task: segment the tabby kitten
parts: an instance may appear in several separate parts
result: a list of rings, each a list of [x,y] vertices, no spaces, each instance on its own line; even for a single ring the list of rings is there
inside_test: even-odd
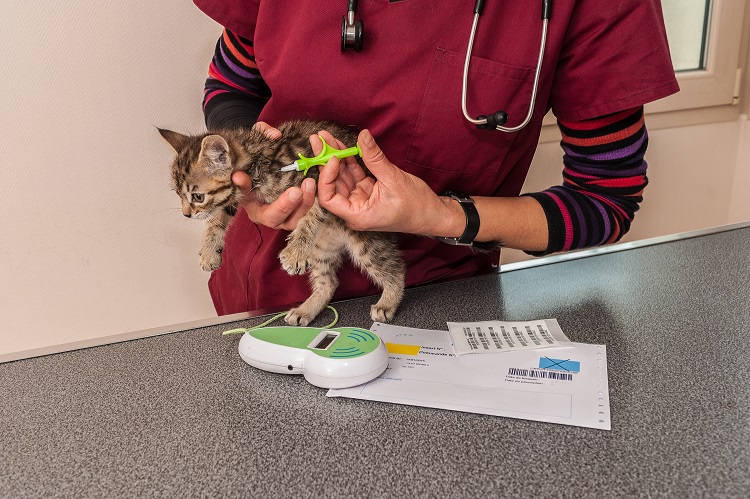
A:
[[[313,121],[292,121],[279,126],[283,138],[270,140],[260,131],[253,129],[222,130],[194,136],[188,136],[159,128],[160,133],[177,153],[172,166],[173,188],[182,199],[182,212],[185,217],[207,220],[207,226],[199,254],[201,267],[208,272],[221,266],[225,231],[236,211],[242,193],[231,181],[232,172],[243,170],[252,178],[252,194],[263,203],[272,203],[289,187],[300,186],[305,177],[302,172],[279,172],[280,168],[295,161],[300,153],[308,157],[313,156],[309,136],[325,129],[345,144],[353,145],[358,137],[354,131],[331,122]],[[403,295],[405,267],[393,233],[357,232],[347,227],[344,221],[322,208],[316,199],[312,207],[288,236],[286,246],[279,255],[283,269],[291,275],[308,273],[312,292],[305,302],[287,313],[285,320],[290,325],[307,325],[326,307],[338,286],[337,270],[346,254],[383,292],[378,302],[371,307],[371,318],[376,321],[389,321],[394,315]],[[317,180],[319,175],[318,168],[311,168],[307,174]]]

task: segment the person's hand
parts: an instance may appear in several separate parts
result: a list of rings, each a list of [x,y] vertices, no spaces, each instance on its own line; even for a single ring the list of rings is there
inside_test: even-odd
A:
[[[286,190],[277,200],[270,204],[265,204],[256,199],[252,192],[252,180],[245,172],[237,171],[232,174],[232,182],[239,187],[243,195],[240,205],[244,208],[250,220],[255,223],[278,229],[288,230],[290,231],[295,229],[299,220],[304,216],[313,204],[315,199],[315,179],[309,178],[304,180],[301,188],[293,187]],[[280,131],[264,122],[258,122],[253,126],[264,133],[269,139],[277,140],[282,137]]]
[[[318,198],[321,206],[341,218],[354,230],[370,230],[442,236],[455,236],[454,231],[462,232],[462,209],[457,205],[452,207],[450,199],[438,197],[427,184],[419,178],[403,171],[388,160],[368,130],[363,130],[358,137],[364,163],[376,178],[368,177],[353,157],[340,161],[335,156],[321,169],[318,188]],[[332,146],[339,148],[345,146],[324,131],[321,136]],[[315,139],[311,137],[311,142],[316,148]],[[456,230],[457,214],[459,226]]]

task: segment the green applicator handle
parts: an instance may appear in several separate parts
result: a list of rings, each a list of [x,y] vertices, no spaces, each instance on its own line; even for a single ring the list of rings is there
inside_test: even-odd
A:
[[[317,156],[310,158],[299,154],[299,159],[292,164],[282,167],[279,171],[302,171],[306,176],[309,169],[315,166],[321,166],[326,164],[334,156],[340,159],[357,155],[362,156],[361,150],[358,144],[356,146],[341,150],[336,149],[328,145],[325,141],[322,136],[319,136],[323,145],[323,149]]]

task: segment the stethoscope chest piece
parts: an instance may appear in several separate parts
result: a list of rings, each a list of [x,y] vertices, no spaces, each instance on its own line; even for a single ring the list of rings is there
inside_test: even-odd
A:
[[[478,116],[476,120],[484,120],[487,122],[483,124],[477,124],[476,126],[481,129],[487,129],[491,130],[495,129],[499,126],[502,126],[506,124],[508,120],[508,114],[504,111],[498,111],[493,114],[488,116],[482,115]]]
[[[341,52],[345,52],[347,48],[352,48],[357,52],[361,52],[363,45],[363,35],[364,29],[362,20],[354,21],[354,17],[356,12],[357,0],[348,0],[347,16],[342,16],[342,19]]]

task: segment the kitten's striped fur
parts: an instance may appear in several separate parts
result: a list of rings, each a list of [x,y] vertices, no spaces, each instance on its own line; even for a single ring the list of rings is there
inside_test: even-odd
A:
[[[271,141],[261,131],[242,129],[215,131],[195,136],[188,136],[167,130],[158,130],[177,153],[172,166],[173,189],[181,196],[183,216],[208,220],[200,253],[200,265],[209,272],[220,266],[226,228],[235,212],[242,192],[231,182],[231,173],[240,170],[247,172],[253,182],[253,196],[265,203],[272,203],[290,186],[300,186],[305,177],[301,172],[279,172],[279,168],[295,161],[300,153],[309,157],[313,155],[309,140],[309,136],[325,129],[348,146],[354,145],[357,136],[354,131],[331,122],[309,121],[292,121],[279,126],[283,138]],[[279,256],[283,268],[290,274],[308,273],[312,294],[301,306],[289,311],[285,319],[289,324],[306,326],[328,305],[338,285],[337,271],[346,255],[377,285],[383,289],[382,297],[371,309],[372,320],[385,321],[391,320],[403,296],[405,267],[393,234],[386,233],[353,231],[339,218],[323,209],[316,199],[313,206],[289,235],[287,245]],[[312,168],[308,175],[318,180],[318,168]]]

